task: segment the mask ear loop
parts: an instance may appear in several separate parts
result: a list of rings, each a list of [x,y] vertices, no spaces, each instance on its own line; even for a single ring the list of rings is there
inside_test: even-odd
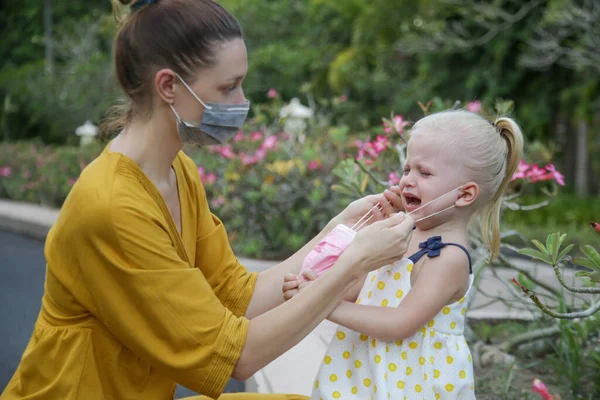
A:
[[[372,213],[375,208],[382,210],[381,206],[377,205],[372,208],[356,223],[350,228],[357,232],[367,224],[375,215],[368,216]],[[421,206],[413,211],[406,215],[410,215],[443,198],[449,195],[455,191],[461,189],[462,185],[458,187]],[[415,223],[439,214],[448,210],[455,207],[455,204],[442,210],[425,217],[418,219]]]
[[[207,106],[195,93],[187,83],[181,78],[179,74],[175,73],[178,78],[182,83],[195,98],[195,99],[201,103],[204,108],[208,110],[212,110],[212,108],[211,106]]]
[[[363,221],[366,217],[372,214],[373,210],[377,208],[379,210],[383,209],[382,208],[378,203],[377,205],[373,207],[358,221],[351,227],[351,229],[357,232],[369,221],[373,218],[374,215],[371,215],[367,220]]]

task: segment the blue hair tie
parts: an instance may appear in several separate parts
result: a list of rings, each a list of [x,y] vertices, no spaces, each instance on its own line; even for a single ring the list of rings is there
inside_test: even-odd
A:
[[[130,8],[132,12],[146,5],[148,5],[153,3],[157,0],[139,0],[130,6]]]

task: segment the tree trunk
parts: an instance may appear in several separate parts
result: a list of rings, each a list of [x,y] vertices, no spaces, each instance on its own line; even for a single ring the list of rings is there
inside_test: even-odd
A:
[[[53,74],[54,70],[54,60],[53,41],[52,18],[52,0],[44,0],[44,6],[43,13],[45,36],[45,50],[46,72],[49,74]]]
[[[575,188],[577,196],[587,196],[588,194],[588,125],[586,121],[581,118],[578,122],[576,130],[576,147],[575,170]]]

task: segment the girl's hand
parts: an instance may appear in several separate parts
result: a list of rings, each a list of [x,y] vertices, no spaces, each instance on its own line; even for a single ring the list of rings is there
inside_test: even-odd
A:
[[[283,296],[286,301],[292,298],[310,284],[310,283],[318,278],[318,275],[313,271],[307,270],[302,275],[308,280],[300,282],[300,276],[293,274],[286,274],[284,277],[284,283],[282,287]]]

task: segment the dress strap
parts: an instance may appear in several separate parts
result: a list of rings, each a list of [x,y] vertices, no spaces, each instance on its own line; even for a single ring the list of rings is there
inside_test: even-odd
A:
[[[463,246],[459,244],[455,243],[446,243],[442,242],[441,236],[434,236],[427,239],[426,241],[419,244],[419,248],[421,249],[409,257],[408,257],[415,265],[423,255],[427,255],[429,257],[438,257],[441,253],[441,249],[447,246],[455,246],[463,250],[466,254],[468,258],[469,264],[469,271],[472,275],[472,262],[470,254],[468,250]]]

